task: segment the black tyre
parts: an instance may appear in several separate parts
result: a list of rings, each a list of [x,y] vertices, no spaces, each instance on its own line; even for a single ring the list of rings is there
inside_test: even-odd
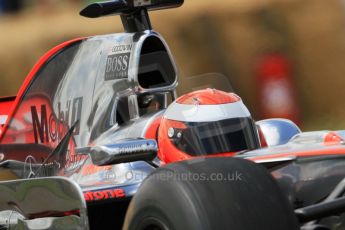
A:
[[[271,175],[261,166],[245,160],[230,158],[208,158],[203,160],[199,159],[171,164],[158,169],[146,179],[131,202],[125,219],[124,230],[146,230],[151,229],[188,230],[219,229],[246,230],[260,229],[265,230],[292,230],[299,229],[296,217],[286,198],[281,192]]]

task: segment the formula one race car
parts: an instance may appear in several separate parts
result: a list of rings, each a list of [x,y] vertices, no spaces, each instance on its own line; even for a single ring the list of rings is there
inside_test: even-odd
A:
[[[345,229],[345,199],[343,195],[345,189],[344,132],[330,132],[326,131],[302,133],[297,126],[288,120],[272,119],[254,122],[240,98],[235,94],[214,89],[203,89],[189,93],[177,98],[177,70],[168,46],[160,35],[152,30],[147,10],[176,7],[183,4],[183,0],[115,0],[101,3],[93,3],[81,11],[81,15],[92,18],[120,13],[125,33],[114,34],[75,39],[59,45],[48,52],[39,60],[27,77],[17,96],[0,98],[0,229],[207,229],[287,229]],[[193,80],[208,86],[222,78],[215,73]]]

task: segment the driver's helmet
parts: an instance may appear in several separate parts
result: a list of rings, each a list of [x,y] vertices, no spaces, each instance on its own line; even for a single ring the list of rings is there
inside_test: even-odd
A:
[[[233,93],[229,93],[214,89],[205,89],[189,93],[180,97],[167,108],[161,121],[158,133],[159,157],[165,163],[188,159],[194,157],[210,155],[217,156],[231,156],[240,151],[259,148],[260,144],[257,130],[251,115],[239,96]]]

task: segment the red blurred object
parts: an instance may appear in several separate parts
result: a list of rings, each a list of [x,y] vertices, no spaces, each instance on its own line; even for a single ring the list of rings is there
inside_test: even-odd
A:
[[[329,132],[325,137],[324,139],[324,143],[327,145],[338,144],[342,144],[344,141],[344,139],[338,134],[334,132]]]
[[[296,98],[295,88],[293,80],[292,69],[292,65],[289,59],[281,53],[271,53],[270,54],[266,54],[260,58],[256,71],[258,90],[258,94],[259,114],[260,118],[285,118],[291,120],[296,123],[300,124],[299,112],[300,112]]]

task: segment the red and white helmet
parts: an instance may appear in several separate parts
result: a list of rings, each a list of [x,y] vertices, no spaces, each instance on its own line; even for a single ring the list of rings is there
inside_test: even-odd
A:
[[[229,93],[214,89],[206,89],[192,92],[180,97],[168,107],[161,121],[158,134],[159,158],[166,163],[168,163],[200,156],[211,155],[216,155],[220,156],[227,155],[231,156],[240,151],[259,148],[260,144],[257,130],[249,112],[239,96],[233,93]]]

